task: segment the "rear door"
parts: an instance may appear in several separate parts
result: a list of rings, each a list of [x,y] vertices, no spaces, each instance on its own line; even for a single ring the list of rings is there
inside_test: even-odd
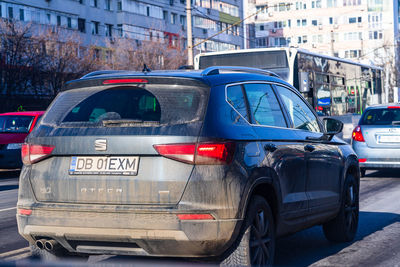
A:
[[[297,143],[292,129],[288,128],[288,123],[274,92],[271,85],[266,83],[246,83],[241,86],[243,86],[249,105],[250,117],[250,121],[255,132],[256,132],[264,150],[266,162],[265,164],[274,169],[274,172],[277,176],[277,180],[280,186],[280,191],[283,204],[282,209],[282,216],[286,219],[292,219],[305,216],[308,206],[308,200],[305,191],[306,182],[304,153],[301,144]]]
[[[49,202],[114,204],[174,204],[178,203],[193,169],[192,165],[161,157],[152,146],[159,144],[184,143],[196,143],[201,127],[210,88],[195,80],[146,78],[146,83],[98,86],[75,89],[60,94],[53,103],[37,127],[29,137],[28,143],[55,146],[51,157],[32,165],[31,178],[33,189],[38,201]]]

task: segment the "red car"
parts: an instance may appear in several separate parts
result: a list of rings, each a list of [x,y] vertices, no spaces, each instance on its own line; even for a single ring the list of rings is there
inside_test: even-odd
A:
[[[21,155],[21,147],[24,141],[27,136],[32,130],[41,117],[44,113],[44,111],[30,111],[28,112],[12,112],[0,114],[0,169],[6,169],[19,168],[22,166]]]

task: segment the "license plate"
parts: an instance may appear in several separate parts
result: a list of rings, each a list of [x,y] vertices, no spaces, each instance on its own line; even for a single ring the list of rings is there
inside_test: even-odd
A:
[[[378,135],[378,142],[381,143],[400,143],[400,135]]]
[[[101,157],[99,156],[89,157],[73,156],[70,163],[69,174],[74,175],[84,174],[91,175],[137,175],[139,162],[139,157],[125,157],[121,156],[111,157]]]

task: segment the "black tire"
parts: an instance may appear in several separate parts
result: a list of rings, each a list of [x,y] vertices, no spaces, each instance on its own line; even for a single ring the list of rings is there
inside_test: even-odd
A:
[[[361,176],[359,177],[365,177],[366,171],[366,169],[362,168],[360,168],[360,174]]]
[[[353,176],[349,174],[346,178],[343,189],[343,193],[340,210],[338,214],[335,218],[330,221],[323,224],[323,230],[326,237],[329,241],[338,242],[348,242],[353,240],[356,234],[358,226],[359,212],[359,186],[356,180]]]
[[[242,229],[235,246],[234,245],[233,250],[221,264],[223,266],[272,266],[274,260],[275,246],[275,227],[273,215],[270,207],[267,201],[262,197],[257,195],[251,198]]]

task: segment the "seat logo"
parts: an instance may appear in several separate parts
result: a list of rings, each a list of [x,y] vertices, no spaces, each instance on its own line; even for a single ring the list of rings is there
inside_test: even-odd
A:
[[[107,140],[105,139],[99,139],[95,140],[95,150],[98,151],[106,151],[107,149]]]

